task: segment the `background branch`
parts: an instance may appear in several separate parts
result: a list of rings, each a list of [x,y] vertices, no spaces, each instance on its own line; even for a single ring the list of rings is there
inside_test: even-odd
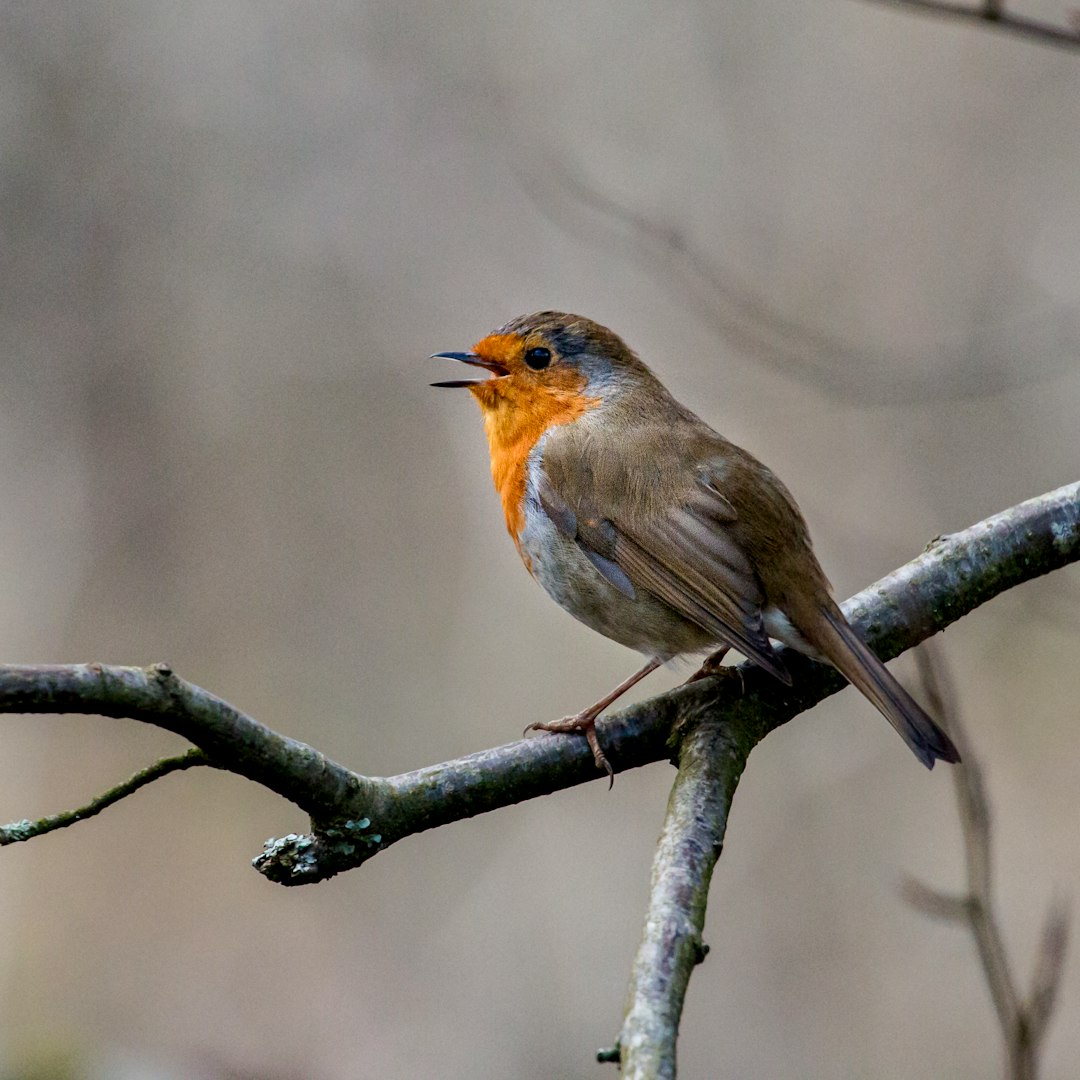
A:
[[[631,208],[585,180],[558,157],[525,146],[520,153],[526,164],[516,172],[520,184],[544,216],[580,244],[583,240],[637,263],[684,308],[692,311],[724,341],[752,357],[757,365],[818,390],[836,401],[862,405],[940,400],[942,396],[964,398],[984,397],[1045,378],[1049,369],[1047,360],[1016,365],[992,362],[992,350],[974,366],[947,340],[931,347],[940,360],[930,375],[902,355],[869,356],[865,344],[856,349],[840,335],[818,329],[808,319],[789,316],[774,299],[762,295],[679,226]],[[1022,342],[1026,350],[1045,333],[1071,357],[1077,350],[1075,306],[1043,294],[1028,313],[987,324],[985,335],[996,340],[996,348],[1008,353],[1011,342]]]
[[[947,667],[932,648],[917,651],[916,658],[931,711],[942,722],[962,753],[963,764],[952,770],[963,833],[967,883],[966,895],[957,897],[945,895],[911,878],[903,885],[906,899],[926,914],[967,925],[973,937],[1002,1032],[1008,1060],[1007,1080],[1035,1080],[1038,1074],[1039,1053],[1060,987],[1067,945],[1068,915],[1063,903],[1053,903],[1045,921],[1029,997],[1023,998],[1012,972],[994,902],[992,864],[992,819],[982,767],[961,720]]]
[[[1076,28],[1064,27],[1012,14],[1007,11],[1004,2],[994,2],[990,0],[979,5],[968,5],[930,0],[870,0],[875,3],[921,12],[933,16],[974,22],[1002,32],[1022,37],[1044,45],[1072,49],[1080,49],[1080,35]]]
[[[785,315],[769,301],[758,296],[734,274],[698,247],[678,226],[652,220],[584,181],[557,158],[545,157],[519,170],[518,179],[539,210],[554,224],[572,235],[637,261],[666,289],[729,342],[754,357],[758,363],[799,382],[815,386],[837,400],[874,401],[892,396],[896,389],[860,375],[861,368],[852,357],[841,341]],[[890,371],[882,377],[895,378]]]

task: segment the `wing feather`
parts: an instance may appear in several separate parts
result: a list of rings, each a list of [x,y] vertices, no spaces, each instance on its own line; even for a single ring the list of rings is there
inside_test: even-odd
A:
[[[762,613],[765,598],[755,568],[739,543],[735,530],[738,516],[707,470],[686,500],[664,512],[636,520],[616,510],[606,516],[594,506],[568,503],[556,490],[542,469],[538,493],[540,504],[562,534],[574,539],[601,575],[631,599],[637,589],[645,589],[715,637],[750,658],[785,682],[791,681],[764,628]]]
[[[751,659],[788,684],[791,678],[773,648],[763,626],[762,609],[764,598],[753,567],[724,526],[703,522],[687,505],[640,526],[617,526],[616,559],[636,585],[649,590],[683,615]]]

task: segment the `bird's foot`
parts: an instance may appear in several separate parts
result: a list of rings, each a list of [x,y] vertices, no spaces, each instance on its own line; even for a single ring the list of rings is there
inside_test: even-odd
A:
[[[721,670],[722,663],[730,649],[726,645],[706,658],[697,672],[690,676],[684,685],[692,683],[717,674]]]
[[[605,754],[600,746],[596,730],[597,712],[592,708],[580,713],[554,721],[533,723],[526,727],[523,734],[533,731],[542,731],[554,733],[563,733],[584,735],[592,752],[597,768],[607,773],[609,780],[609,789],[613,785],[614,772]]]
[[[556,721],[529,725],[524,731],[537,730],[559,733],[573,733],[585,735],[593,755],[597,768],[607,773],[609,777],[609,790],[613,786],[614,772],[599,744],[596,729],[596,721],[600,714],[623,694],[662,663],[661,658],[653,657],[639,670],[622,682],[600,700],[578,714]]]

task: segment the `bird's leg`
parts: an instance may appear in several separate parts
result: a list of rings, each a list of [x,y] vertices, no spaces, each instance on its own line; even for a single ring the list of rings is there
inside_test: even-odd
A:
[[[610,692],[594,704],[577,714],[556,721],[532,723],[528,726],[523,734],[535,730],[557,733],[575,733],[585,735],[593,755],[597,768],[606,772],[613,783],[614,774],[612,768],[599,744],[596,732],[596,720],[605,709],[642,679],[661,665],[662,661],[653,657],[644,667],[619,684]]]
[[[724,646],[705,659],[699,670],[692,675],[686,680],[686,684],[717,674],[725,657],[730,650],[730,646]]]

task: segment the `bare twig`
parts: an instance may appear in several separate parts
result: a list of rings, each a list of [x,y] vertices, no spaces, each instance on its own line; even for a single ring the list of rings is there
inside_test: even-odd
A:
[[[586,741],[568,734],[521,741],[394,777],[365,777],[338,765],[310,747],[277,734],[215,696],[183,680],[161,665],[149,669],[78,665],[0,668],[0,713],[94,713],[149,722],[187,737],[220,767],[254,780],[306,810],[313,818],[314,834],[273,843],[258,861],[258,870],[275,881],[291,884],[311,883],[355,866],[405,836],[598,778]],[[901,653],[1010,587],[1080,560],[1080,482],[1020,504],[953,536],[941,538],[915,559],[845,603],[845,611],[859,632],[885,660]],[[668,734],[687,716],[724,718],[743,758],[765,734],[846,685],[835,670],[786,652],[785,662],[795,679],[794,687],[782,687],[766,673],[747,664],[739,668],[744,693],[716,678],[704,679],[620,712],[601,724],[601,740],[618,772],[669,757]]]
[[[885,356],[870,364],[864,350],[856,353],[846,341],[789,316],[700,247],[685,230],[632,209],[586,181],[555,156],[526,147],[519,154],[526,164],[518,170],[519,182],[541,212],[578,242],[585,240],[636,262],[678,301],[760,365],[839,400],[863,405],[940,399],[943,395],[962,398],[981,397],[1043,378],[1047,370],[1044,365],[1012,365],[1013,373],[1004,379],[1002,364],[972,364],[966,350],[961,357],[950,344],[937,348],[942,357],[931,386],[911,366]],[[1040,310],[996,328],[996,341],[1024,340],[1028,347],[1039,334],[1051,334],[1055,350],[1076,353],[1075,314],[1070,307],[1048,298]]]
[[[1030,1033],[1033,1044],[1037,1047],[1043,1037],[1057,1000],[1068,942],[1069,918],[1068,908],[1064,901],[1056,900],[1051,905],[1045,921],[1027,1005]]]
[[[734,739],[730,723],[706,717],[686,716],[678,747],[678,774],[669,798],[666,817],[653,862],[650,899],[641,942],[633,965],[623,1025],[618,1042],[619,1058],[623,1080],[664,1080],[675,1076],[678,1029],[688,984],[695,965],[703,960],[707,950],[702,941],[709,885],[714,867],[721,851],[730,803],[742,772],[747,748]]]
[[[1013,976],[994,907],[992,873],[992,821],[983,772],[960,719],[947,668],[929,647],[915,653],[927,699],[960,750],[964,764],[952,770],[964,839],[967,881],[967,893],[959,898],[943,894],[911,879],[902,888],[907,899],[929,915],[967,924],[972,932],[1003,1036],[1009,1061],[1008,1080],[1034,1080],[1038,1071],[1038,1055],[1059,989],[1067,942],[1067,914],[1060,902],[1052,905],[1045,923],[1029,999],[1023,1000]]]
[[[952,771],[963,834],[967,881],[967,894],[964,899],[964,910],[975,940],[1000,1025],[1008,1040],[1020,1008],[1019,997],[1010,969],[1002,935],[994,913],[992,875],[991,817],[981,766],[971,748],[967,734],[955,705],[955,695],[946,667],[929,647],[916,651],[916,660],[928,702],[960,750],[965,765]]]
[[[914,878],[906,878],[901,883],[901,892],[905,900],[928,916],[957,923],[965,923],[969,920],[967,896],[953,896],[931,888]]]
[[[0,846],[24,841],[66,827],[95,816],[108,807],[132,794],[140,788],[168,774],[198,766],[215,766],[214,762],[200,749],[192,749],[181,755],[163,759],[136,773],[127,780],[96,797],[83,807],[34,820],[26,819],[0,826]]]
[[[1045,45],[1070,49],[1080,49],[1080,31],[1071,27],[1063,27],[1006,12],[1004,1],[986,0],[979,6],[931,0],[870,0],[873,2],[924,13],[933,16],[975,22],[996,30],[1021,37]]]
[[[579,240],[583,235],[641,263],[668,290],[726,339],[782,375],[808,383],[841,400],[890,396],[875,386],[862,395],[851,376],[865,365],[836,362],[846,354],[842,342],[788,318],[742,283],[732,271],[717,264],[676,227],[655,222],[588,184],[555,158],[544,158],[537,167],[520,170],[519,181],[542,213]]]

